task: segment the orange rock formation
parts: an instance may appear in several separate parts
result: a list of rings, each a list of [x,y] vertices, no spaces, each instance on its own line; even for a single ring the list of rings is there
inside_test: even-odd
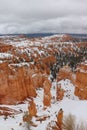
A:
[[[62,130],[63,120],[63,111],[64,110],[60,109],[57,116],[57,125],[59,129],[60,130]]]
[[[51,85],[49,79],[48,81],[46,80],[45,82],[45,77],[49,75],[50,73],[50,68],[56,63],[56,59],[55,54],[60,52],[60,48],[62,52],[66,53],[69,51],[73,53],[73,54],[77,54],[75,46],[78,48],[82,47],[83,45],[84,49],[87,45],[87,43],[86,42],[77,44],[75,43],[72,44],[68,43],[67,44],[65,43],[71,41],[76,40],[70,37],[72,36],[62,35],[62,37],[60,36],[56,36],[45,38],[32,38],[30,39],[23,36],[2,37],[2,39],[0,36],[0,104],[15,104],[20,102],[24,100],[28,97],[35,97],[36,95],[36,89],[39,87],[43,87],[44,89],[44,101],[43,99],[44,105],[49,106],[50,104],[51,97],[50,90]],[[58,77],[57,76],[58,81],[65,78],[71,79],[72,78],[72,74],[70,69],[69,67],[65,67],[65,69],[60,69]],[[6,58],[5,54],[3,57],[1,53],[10,54],[10,58],[8,55]],[[84,81],[84,85],[86,86],[86,79],[84,78],[81,79]],[[64,44],[58,43],[60,42],[64,42]],[[79,76],[79,72],[78,74],[77,78]],[[81,72],[80,76],[82,74]],[[47,87],[49,88],[44,88]]]
[[[57,79],[59,81],[63,79],[68,79],[72,80],[72,74],[71,70],[69,66],[64,66],[64,67],[60,69]]]
[[[31,116],[32,117],[37,115],[37,111],[36,106],[33,99],[29,102],[29,107],[28,108],[29,112],[29,116]]]
[[[56,98],[58,101],[63,99],[64,95],[64,91],[65,92],[61,87],[62,86],[57,86],[56,97]]]
[[[27,71],[23,65],[22,67],[16,66],[12,66],[12,69],[10,65],[9,67],[7,62],[3,62],[5,63],[1,63],[0,66],[0,71],[1,69],[0,76],[0,103],[3,104],[3,103],[6,104],[14,104],[18,102],[23,101],[25,98],[30,97],[34,97],[36,96],[36,92],[34,87],[33,84],[32,80],[31,75],[27,74]]]
[[[44,91],[44,97],[43,102],[44,106],[50,106],[51,104],[51,94],[50,90],[51,86],[51,82],[47,79],[46,78],[43,85]]]
[[[77,69],[76,76],[76,82],[75,95],[79,97],[79,98],[84,100],[85,98],[87,101],[87,62],[84,62],[80,64]]]

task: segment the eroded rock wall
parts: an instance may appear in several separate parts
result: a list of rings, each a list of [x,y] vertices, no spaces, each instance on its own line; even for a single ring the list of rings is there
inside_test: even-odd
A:
[[[31,76],[32,75],[27,74],[27,70],[24,66],[20,67],[16,66],[11,67],[10,65],[10,68],[7,62],[5,63],[1,63],[0,66],[0,71],[1,69],[0,74],[0,104],[14,104],[18,102],[22,101],[26,98],[29,97],[34,97],[36,96],[36,92],[34,86],[33,87],[33,82]]]
[[[77,69],[76,76],[76,84],[75,82],[76,86],[75,91],[75,95],[77,96],[81,99],[85,100],[86,99],[87,101],[87,62],[84,62],[80,64]]]

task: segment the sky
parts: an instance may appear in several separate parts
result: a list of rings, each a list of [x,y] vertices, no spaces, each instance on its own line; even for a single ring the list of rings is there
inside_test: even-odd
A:
[[[23,33],[87,33],[87,0],[0,0],[0,34],[4,34]]]

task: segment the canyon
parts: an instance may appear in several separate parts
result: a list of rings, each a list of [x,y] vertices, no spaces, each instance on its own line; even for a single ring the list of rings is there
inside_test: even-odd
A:
[[[38,120],[42,120],[44,117],[46,121],[47,116],[41,116],[41,118],[36,116],[40,108],[41,107],[45,112],[45,109],[47,109],[52,106],[52,101],[54,102],[58,102],[62,101],[64,97],[68,97],[68,99],[70,98],[70,94],[68,94],[68,90],[67,90],[62,86],[61,81],[66,82],[66,80],[68,80],[66,86],[70,81],[72,84],[69,88],[69,90],[71,86],[74,86],[73,96],[72,99],[74,99],[76,95],[80,101],[81,100],[87,100],[87,42],[81,41],[69,35],[55,35],[47,37],[32,38],[26,37],[23,35],[19,35],[17,36],[1,36],[0,39],[0,105],[19,105],[23,103],[25,104],[26,100],[29,100],[27,108],[31,115],[38,119],[35,119]],[[42,102],[42,105],[38,106],[37,100],[39,97],[38,98],[39,91],[43,93],[41,98]],[[8,111],[7,113],[9,116],[10,112],[7,107],[2,107],[0,110],[4,111],[0,114],[3,115]],[[14,110],[14,113],[19,113],[21,112],[13,109],[10,111]]]

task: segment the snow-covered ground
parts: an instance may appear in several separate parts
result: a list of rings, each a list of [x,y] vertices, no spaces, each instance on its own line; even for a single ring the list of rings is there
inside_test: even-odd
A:
[[[1,59],[6,58],[10,58],[14,56],[8,53],[0,53],[0,57]]]
[[[87,102],[86,100],[82,101],[77,98],[74,94],[74,87],[70,80],[66,79],[59,82],[58,84],[61,84],[61,87],[66,91],[64,97],[62,101],[56,101],[56,88],[57,83],[55,82],[53,82],[51,90],[52,97],[54,97],[51,102],[51,106],[46,109],[42,109],[44,108],[43,103],[43,96],[44,92],[42,88],[38,89],[37,92],[37,96],[34,100],[36,104],[37,108],[37,113],[38,117],[45,116],[47,116],[46,120],[41,122],[36,119],[38,118],[34,117],[33,116],[33,121],[36,126],[37,127],[31,126],[31,130],[46,130],[47,124],[52,121],[56,121],[56,116],[61,107],[62,108],[64,112],[64,116],[71,114],[75,116],[77,122],[82,121],[86,122],[87,124]],[[24,114],[27,110],[28,105],[28,101],[25,101],[25,104],[23,104],[8,106],[7,107],[17,110],[22,110],[22,112],[20,114],[12,116],[8,116],[6,120],[5,117],[6,116],[0,116],[0,130],[28,130],[27,125],[28,124],[24,123],[22,118]],[[2,105],[5,106],[6,108],[6,105]]]

